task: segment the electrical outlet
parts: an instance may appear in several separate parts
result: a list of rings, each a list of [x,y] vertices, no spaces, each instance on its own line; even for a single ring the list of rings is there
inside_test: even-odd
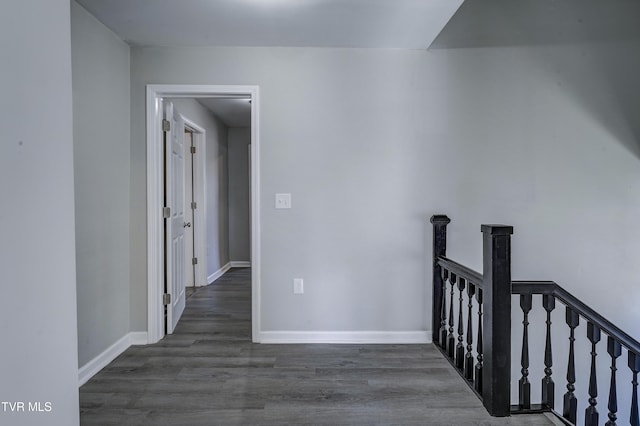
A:
[[[294,283],[293,290],[294,294],[304,294],[303,279],[299,278],[297,278],[293,280],[293,285]]]
[[[276,193],[275,196],[275,208],[278,209],[290,209],[291,207],[291,194],[289,193]]]

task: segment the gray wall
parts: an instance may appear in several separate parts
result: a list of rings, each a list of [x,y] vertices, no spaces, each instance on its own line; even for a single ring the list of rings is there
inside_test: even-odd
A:
[[[337,49],[195,49],[132,48],[132,168],[143,170],[145,157],[144,116],[144,88],[147,83],[258,84],[261,91],[262,277],[262,330],[352,330],[407,331],[426,329],[429,312],[428,302],[425,224],[430,214],[439,211],[436,195],[425,190],[425,182],[433,182],[432,169],[424,166],[424,159],[434,158],[432,146],[440,146],[435,136],[447,133],[442,119],[435,123],[441,128],[425,129],[424,114],[441,110],[435,101],[430,106],[423,95],[441,87],[444,70],[437,79],[424,51]],[[273,199],[275,192],[292,192],[293,210],[275,210]],[[292,278],[305,278],[306,291],[303,297],[292,295]],[[144,275],[145,252],[135,250],[133,264]],[[133,215],[141,220],[131,228],[145,230],[144,211]],[[133,190],[144,193],[145,180],[135,181]],[[139,299],[132,302],[142,306],[147,298],[143,288]]]
[[[249,170],[249,155],[248,148],[251,141],[251,128],[229,128],[228,148],[229,160],[229,251],[231,261],[250,261],[250,193]]]
[[[447,186],[453,191],[448,202],[453,221],[448,255],[481,269],[479,223],[495,222],[513,224],[513,279],[554,280],[637,339],[640,316],[637,305],[640,289],[635,278],[640,273],[637,216],[640,211],[640,157],[638,153],[638,93],[640,87],[635,76],[640,72],[639,43],[608,43],[435,51],[430,54],[450,73],[442,85],[448,96],[444,107],[451,112],[446,151],[439,159],[452,168],[446,175]],[[540,298],[535,298],[531,324],[531,378],[543,378],[544,321]],[[554,373],[556,384],[565,376],[568,347],[563,307],[559,303],[554,316]],[[589,372],[589,347],[586,337],[586,324],[583,320],[577,331],[577,368],[579,372]],[[618,372],[620,416],[628,416],[631,378],[625,366]],[[516,309],[513,316],[512,376],[519,378],[521,313]],[[608,356],[598,356],[600,395],[607,395],[610,369]],[[588,373],[579,375],[576,392],[581,404],[578,411],[581,418],[587,403]],[[607,354],[604,335],[597,353]],[[540,386],[532,386],[533,398],[540,398]],[[561,406],[562,392],[556,392],[556,407]],[[517,386],[512,386],[512,401],[516,401]]]
[[[207,277],[213,274],[230,261],[229,252],[228,183],[228,154],[227,150],[228,130],[224,123],[194,99],[171,99],[180,113],[206,130],[206,191],[207,213]]]
[[[633,135],[610,90],[608,72],[624,67],[627,73],[637,72],[637,44],[608,46],[604,65],[597,45],[530,48],[435,51],[270,48],[206,49],[133,48],[132,53],[132,168],[144,171],[144,84],[151,83],[258,84],[261,90],[262,206],[262,330],[429,330],[430,214],[447,213],[452,217],[450,254],[476,267],[480,267],[480,222],[502,222],[514,225],[514,278],[555,279],[623,327],[633,331],[640,315],[631,305],[640,291],[629,278],[639,274],[640,240],[631,233],[640,209],[638,157],[626,147]],[[293,210],[273,209],[275,192],[292,192]],[[134,214],[137,237],[144,242],[144,206]],[[133,258],[139,276],[144,277],[145,251],[134,251]],[[292,295],[293,277],[305,278],[305,296]],[[144,194],[145,179],[134,175],[133,192]],[[134,304],[143,306],[147,298],[142,287]],[[637,90],[638,83],[628,79],[629,89]],[[609,292],[600,291],[606,281]],[[606,111],[599,117],[594,108]]]
[[[449,203],[456,214],[450,254],[481,268],[479,246],[464,244],[463,240],[478,233],[477,223],[500,222],[514,224],[514,277],[518,279],[553,279],[587,303],[630,332],[637,328],[640,312],[633,307],[640,290],[632,278],[640,273],[636,216],[640,208],[640,195],[634,182],[640,182],[640,160],[638,139],[639,85],[635,76],[640,70],[639,43],[620,43],[435,51],[431,55],[450,73],[442,85],[448,96],[443,107],[450,111],[447,150],[441,161],[456,165],[456,172],[447,174],[447,186],[454,190]]]
[[[77,3],[71,2],[71,26],[73,81],[75,199],[78,319],[78,365],[83,366],[130,331],[130,264],[129,235],[130,193],[130,131],[129,84],[130,80],[129,47]]]
[[[0,322],[2,333],[0,372],[0,400],[10,402],[27,401],[51,402],[52,412],[38,413],[0,411],[0,425],[77,425],[79,421],[78,392],[74,209],[72,97],[69,0],[3,0],[0,18],[0,89],[3,94],[0,109],[0,195],[2,204],[0,269],[1,273]]]

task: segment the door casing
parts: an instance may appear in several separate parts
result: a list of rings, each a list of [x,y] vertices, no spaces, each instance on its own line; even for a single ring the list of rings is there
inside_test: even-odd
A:
[[[252,272],[251,277],[252,299],[252,341],[258,343],[260,334],[260,302],[261,298],[260,287],[260,164],[259,115],[259,87],[247,85],[175,85],[149,84],[146,89],[147,170],[147,312],[148,322],[147,327],[148,343],[155,343],[164,337],[164,315],[162,301],[164,289],[164,221],[162,213],[164,194],[163,175],[164,171],[163,156],[162,114],[163,98],[174,97],[205,98],[218,97],[245,98],[251,100],[251,246]]]

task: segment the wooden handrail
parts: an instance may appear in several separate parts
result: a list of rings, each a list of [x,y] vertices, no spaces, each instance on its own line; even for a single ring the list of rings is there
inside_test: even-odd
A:
[[[448,271],[457,275],[457,276],[482,288],[483,276],[478,272],[459,263],[445,257],[441,256],[437,258],[438,265],[439,265]]]
[[[553,281],[512,281],[512,294],[546,294],[551,295],[575,311],[582,317],[598,326],[603,332],[617,340],[622,346],[640,355],[640,343],[605,318],[573,295]]]

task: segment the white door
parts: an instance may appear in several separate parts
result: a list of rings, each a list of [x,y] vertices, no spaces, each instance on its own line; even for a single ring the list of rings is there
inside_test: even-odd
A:
[[[172,334],[185,308],[185,278],[186,274],[185,267],[185,190],[184,125],[182,120],[171,102],[165,102],[165,119],[169,124],[169,129],[165,131],[165,206],[169,208],[169,217],[165,219],[166,261],[166,292],[169,296],[169,302],[166,306],[166,334]]]
[[[249,260],[251,263],[252,249],[251,251],[252,243],[252,211],[252,166],[252,145],[248,143],[247,147],[248,151],[248,168],[249,200],[248,206],[249,212]]]
[[[190,131],[185,131],[184,136],[185,168],[185,221],[188,225],[185,229],[185,272],[186,270],[185,285],[188,287],[195,287],[195,265],[193,261],[195,257],[194,244],[195,223],[193,206],[194,198],[193,173],[193,135]]]

